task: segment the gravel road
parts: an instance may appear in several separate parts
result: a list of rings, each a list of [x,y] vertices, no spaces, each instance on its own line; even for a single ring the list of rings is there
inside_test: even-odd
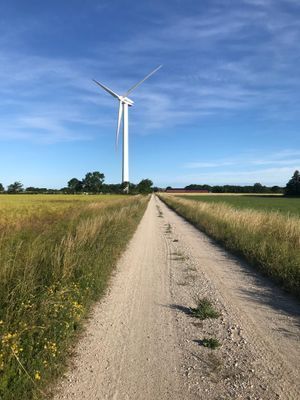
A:
[[[247,399],[300,399],[299,379],[300,373],[300,310],[299,303],[271,284],[268,280],[258,276],[251,268],[230,255],[211,240],[169,209],[157,197],[152,196],[145,214],[125,253],[120,260],[106,295],[94,308],[65,377],[59,382],[53,399],[92,400],[116,399],[120,400]],[[197,297],[209,297],[222,315],[217,319],[200,321],[190,314]],[[202,339],[216,337],[222,345],[217,350],[211,350],[203,346]]]

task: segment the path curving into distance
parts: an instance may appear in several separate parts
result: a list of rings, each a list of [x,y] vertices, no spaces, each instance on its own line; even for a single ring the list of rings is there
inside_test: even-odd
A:
[[[113,399],[117,400],[246,399],[300,399],[299,377],[300,371],[300,318],[299,303],[259,276],[250,268],[234,258],[168,208],[157,197],[152,196],[144,216],[126,251],[119,262],[109,290],[101,302],[95,306],[85,332],[79,342],[68,372],[58,385],[54,399],[93,400]],[[194,307],[196,297],[210,297],[222,315],[219,319],[200,321],[191,316],[190,307]],[[202,346],[202,339],[216,337],[222,345],[215,351]]]

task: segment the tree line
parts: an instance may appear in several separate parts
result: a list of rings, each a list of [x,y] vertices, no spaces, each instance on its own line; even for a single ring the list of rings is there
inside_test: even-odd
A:
[[[190,190],[205,190],[212,193],[241,193],[274,194],[296,195],[300,195],[300,173],[296,170],[291,178],[288,182],[285,187],[275,186],[268,187],[260,183],[256,183],[253,185],[248,185],[244,186],[238,185],[216,185],[214,186],[206,184],[190,184],[183,189]],[[173,189],[169,185],[166,189]]]
[[[105,175],[97,170],[93,172],[88,172],[83,179],[72,178],[67,182],[67,186],[60,189],[50,189],[42,187],[35,187],[31,186],[24,188],[24,186],[21,182],[17,181],[7,186],[6,191],[4,187],[0,182],[0,192],[10,194],[18,194],[22,193],[33,194],[78,194],[82,193],[93,194],[120,194],[124,193],[124,190],[127,185],[126,183],[116,184],[105,184]],[[154,190],[153,183],[150,179],[143,179],[137,184],[129,183],[130,194],[145,194],[150,193]]]
[[[206,190],[213,193],[276,193],[284,193],[284,187],[276,186],[269,187],[261,184],[262,183],[256,183],[253,185],[244,185],[246,186],[238,185],[215,185],[213,186],[204,184],[204,185],[191,184],[185,187],[185,189],[190,190]]]
[[[19,193],[45,193],[49,194],[62,193],[68,194],[85,193],[89,193],[118,194],[123,193],[127,183],[115,184],[106,184],[104,174],[98,171],[88,172],[83,179],[72,178],[68,181],[67,186],[60,189],[54,189],[31,187],[24,188],[23,184],[17,181],[7,186],[7,190],[0,182],[0,193],[16,194]],[[205,184],[192,184],[185,187],[188,190],[206,190],[213,193],[271,193],[278,194],[282,193],[286,195],[300,195],[300,174],[297,169],[291,178],[288,182],[285,187],[275,186],[269,187],[256,182],[253,186],[227,185],[219,185],[213,186]],[[143,179],[137,184],[129,183],[130,193],[134,194],[143,193],[150,193],[153,191],[162,191],[162,188],[153,187],[153,182],[149,179]],[[166,189],[172,189],[169,185]]]

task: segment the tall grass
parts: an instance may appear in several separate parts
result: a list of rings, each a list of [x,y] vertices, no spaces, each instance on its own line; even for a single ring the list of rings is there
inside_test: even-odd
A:
[[[300,198],[287,197],[282,195],[272,195],[238,194],[208,194],[196,195],[183,195],[179,197],[189,200],[194,200],[198,201],[205,202],[223,203],[228,204],[235,208],[242,209],[255,209],[259,211],[279,212],[286,214],[300,216]]]
[[[288,290],[300,297],[300,217],[285,215],[279,213],[259,211],[248,209],[237,209],[225,203],[208,203],[182,199],[162,194],[161,199],[179,214],[221,243],[228,249],[244,257],[247,261],[256,266],[267,275],[271,277]]]
[[[44,196],[42,205],[38,202],[34,207],[30,199],[22,205],[13,197],[11,201],[17,203],[13,206],[2,205],[7,212],[2,214],[0,205],[0,345],[0,400],[42,398],[47,383],[61,373],[69,345],[91,305],[103,292],[115,263],[135,229],[146,207],[147,199],[140,197],[98,197],[91,200],[75,201],[77,197],[68,196],[64,198],[67,202],[57,199],[55,205],[51,204],[51,198]]]

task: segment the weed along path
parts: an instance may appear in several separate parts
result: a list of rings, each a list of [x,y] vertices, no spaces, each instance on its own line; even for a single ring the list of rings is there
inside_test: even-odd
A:
[[[75,354],[65,378],[58,385],[54,399],[124,400],[243,399],[300,399],[299,379],[300,367],[300,325],[299,304],[233,258],[163,204],[158,198],[153,196],[142,220],[124,255],[120,260],[106,296],[95,306],[85,332],[77,345]],[[211,302],[202,302],[207,298]]]

